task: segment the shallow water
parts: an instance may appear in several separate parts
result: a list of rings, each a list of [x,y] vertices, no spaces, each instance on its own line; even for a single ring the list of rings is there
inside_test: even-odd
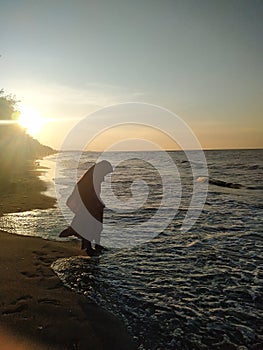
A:
[[[132,212],[118,208],[116,203],[111,204],[112,208],[105,210],[105,227],[102,240],[110,249],[99,258],[86,259],[81,257],[57,260],[52,267],[66,285],[122,318],[140,349],[263,349],[263,279],[262,196],[263,150],[243,150],[240,151],[210,151],[206,153],[210,177],[222,181],[241,184],[241,189],[225,188],[209,184],[209,192],[201,216],[189,232],[182,232],[180,228],[188,208],[194,180],[187,160],[180,152],[171,153],[172,158],[176,161],[182,185],[182,199],[177,213],[167,227],[157,236],[148,233],[157,229],[159,223],[155,221],[147,221],[159,208],[162,195],[162,187],[160,179],[154,170],[133,160],[131,174],[131,163],[124,162],[112,181],[118,196],[125,200],[130,198],[132,177],[138,178],[141,174],[149,186],[148,197],[141,207]],[[57,239],[59,232],[67,224],[59,208],[7,215],[0,219],[0,226],[21,234],[39,235],[51,239]],[[115,230],[129,232],[130,227],[140,235],[140,229],[143,222],[147,222],[150,226],[143,233],[149,240],[128,248],[117,249],[120,237]],[[58,180],[58,192],[62,194],[67,191],[68,184],[65,180],[65,176],[75,169],[76,163],[73,154],[68,153],[61,158]],[[175,203],[168,195],[167,205],[157,219],[163,221]],[[173,180],[172,191],[176,191],[179,185],[178,178],[172,174],[166,166],[164,175]],[[96,158],[96,154],[86,155],[80,166],[80,173]],[[102,196],[106,203],[109,183],[107,178]],[[138,194],[138,201],[143,200],[143,190]],[[69,221],[72,214],[66,212]],[[49,157],[49,162],[54,162],[54,158]],[[159,157],[155,152],[151,157]]]

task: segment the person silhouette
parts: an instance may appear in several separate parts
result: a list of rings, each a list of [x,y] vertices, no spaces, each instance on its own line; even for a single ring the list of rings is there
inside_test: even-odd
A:
[[[101,185],[104,180],[105,176],[113,171],[111,163],[105,160],[104,160],[97,163],[87,170],[87,171],[80,179],[75,186],[72,193],[67,200],[66,204],[75,215],[69,227],[61,232],[59,236],[62,237],[66,237],[72,235],[79,237],[82,241],[81,248],[84,249],[89,256],[99,255],[105,248],[100,245],[100,238],[103,227],[103,214],[105,206],[100,196],[101,190]],[[95,249],[92,248],[92,242],[95,241]]]

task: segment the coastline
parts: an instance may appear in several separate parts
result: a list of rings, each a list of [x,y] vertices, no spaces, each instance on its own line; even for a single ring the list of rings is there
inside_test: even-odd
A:
[[[45,171],[34,162],[30,162],[26,168],[12,174],[12,178],[7,181],[3,181],[0,184],[0,195],[1,199],[0,204],[0,216],[6,213],[11,213],[18,212],[27,211],[35,209],[46,209],[54,207],[56,203],[56,199],[52,197],[48,196],[44,193],[47,189],[47,184],[38,177]]]
[[[74,293],[64,286],[49,266],[57,259],[81,254],[77,243],[71,242],[63,242],[45,241],[44,239],[14,235],[0,230],[0,257],[1,261],[0,268],[1,283],[0,296],[1,305],[0,322],[0,339],[1,345],[5,336],[19,344],[24,343],[28,346],[33,343],[44,349],[77,349],[81,350],[94,349],[134,349],[131,338],[120,320],[98,306],[88,301],[82,296]]]
[[[41,238],[11,234],[0,229],[0,276],[1,280],[0,297],[0,342],[3,350],[47,349],[84,350],[91,349],[98,350],[105,349],[127,350],[135,348],[131,338],[121,320],[93,303],[89,302],[86,298],[73,292],[62,284],[51,268],[51,264],[59,258],[82,255],[78,242],[61,242],[46,240]],[[5,193],[0,191],[1,199],[0,215],[4,213],[40,209],[47,209],[55,205],[56,200],[43,194],[46,187],[45,183],[37,176],[39,171],[36,167],[24,173],[24,177],[19,179],[21,188],[16,187]]]

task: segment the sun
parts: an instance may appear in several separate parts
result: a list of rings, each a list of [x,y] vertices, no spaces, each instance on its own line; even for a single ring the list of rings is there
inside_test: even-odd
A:
[[[36,136],[41,130],[45,122],[44,118],[42,117],[38,111],[31,107],[24,105],[20,107],[20,115],[18,119],[18,122],[21,127],[25,129],[32,136]]]

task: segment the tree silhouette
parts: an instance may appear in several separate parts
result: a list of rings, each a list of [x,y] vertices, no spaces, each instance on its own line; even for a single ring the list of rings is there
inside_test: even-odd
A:
[[[26,171],[29,162],[38,158],[54,153],[53,149],[47,146],[40,144],[40,142],[36,140],[26,133],[26,132],[16,121],[19,115],[19,111],[15,108],[18,101],[13,95],[5,95],[4,91],[2,88],[0,91],[0,186],[8,182],[12,181],[13,176],[17,174],[17,172]]]
[[[16,109],[16,105],[19,101],[17,100],[15,96],[9,95],[5,95],[4,90],[5,89],[1,89],[0,92],[0,120],[14,120],[18,118],[19,114],[19,113]]]

